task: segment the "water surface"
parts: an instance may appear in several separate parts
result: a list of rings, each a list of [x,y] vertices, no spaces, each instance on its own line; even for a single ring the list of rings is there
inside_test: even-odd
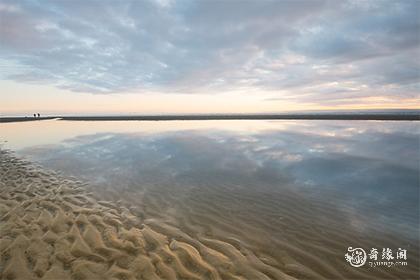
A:
[[[107,122],[78,122],[49,120],[36,122],[0,124],[0,140],[4,146],[47,167],[89,181],[92,192],[106,199],[138,208],[138,215],[148,223],[164,232],[166,224],[175,227],[197,239],[209,236],[252,250],[257,256],[297,277],[321,276],[330,278],[359,277],[363,273],[380,278],[400,276],[409,278],[418,261],[419,211],[419,124],[414,122],[348,121],[188,121],[150,122],[129,121]],[[349,246],[367,248],[378,247],[406,248],[410,267],[372,268],[352,268],[343,258]],[[299,267],[283,266],[291,260]]]

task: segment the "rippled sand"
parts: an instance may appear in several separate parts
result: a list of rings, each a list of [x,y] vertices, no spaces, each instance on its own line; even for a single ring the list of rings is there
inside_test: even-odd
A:
[[[65,179],[53,173],[41,170],[2,151],[0,171],[2,192],[0,201],[1,217],[1,275],[2,279],[177,279],[240,279],[245,276],[256,279],[269,279],[266,275],[258,270],[266,269],[277,277],[286,277],[282,272],[254,258],[247,258],[235,247],[219,240],[206,239],[206,244],[192,239],[185,234],[174,229],[166,228],[179,240],[154,230],[144,224],[128,208],[107,202],[95,200],[84,188],[81,182]]]
[[[414,262],[414,267],[369,270],[351,268],[344,260],[345,247],[355,242],[360,246],[368,244],[364,241],[355,239],[341,227],[339,222],[330,221],[335,231],[328,234],[310,220],[311,215],[328,215],[330,208],[301,208],[296,203],[298,198],[286,193],[281,200],[263,192],[257,198],[253,192],[241,197],[242,202],[236,202],[235,191],[229,192],[216,188],[204,195],[192,192],[188,204],[175,209],[170,206],[176,203],[177,195],[163,192],[145,196],[120,194],[122,201],[112,200],[119,195],[115,190],[108,193],[109,199],[105,201],[92,194],[84,183],[41,168],[0,150],[0,253],[0,279],[7,279],[161,279],[264,279],[329,278],[333,279],[350,278],[404,278],[413,279],[417,277],[416,259],[408,260]],[[252,202],[256,199],[264,199],[264,206],[258,206]],[[219,208],[213,207],[212,200],[218,200]],[[235,220],[240,221],[249,220],[248,224],[231,222]],[[270,213],[283,213],[283,216],[270,216]],[[391,245],[391,239],[385,239],[385,244]],[[259,218],[266,212],[264,221]]]

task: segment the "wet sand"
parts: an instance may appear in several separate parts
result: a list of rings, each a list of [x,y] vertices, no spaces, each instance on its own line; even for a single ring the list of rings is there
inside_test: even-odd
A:
[[[203,115],[156,115],[122,116],[56,116],[35,118],[31,117],[0,117],[0,123],[31,121],[57,119],[64,121],[156,121],[203,120],[369,120],[392,121],[420,121],[420,113],[408,113],[349,113],[345,114],[333,113],[287,114],[237,114],[225,115],[221,114]]]
[[[0,253],[0,279],[7,279],[224,279],[348,279],[397,278],[416,279],[418,275],[418,248],[415,243],[410,245],[410,266],[397,268],[353,268],[343,261],[347,246],[402,246],[392,235],[364,240],[362,235],[348,231],[340,216],[326,205],[317,205],[312,202],[303,201],[291,191],[284,190],[278,195],[264,191],[264,186],[257,192],[242,189],[239,197],[235,185],[216,187],[205,192],[191,190],[186,201],[176,193],[171,193],[170,185],[166,188],[133,191],[109,188],[98,189],[78,180],[47,170],[17,157],[8,151],[0,150]],[[324,223],[314,222],[313,216],[325,216]],[[217,199],[219,208],[213,207]],[[211,182],[212,176],[203,179]],[[265,202],[256,205],[256,200]]]
[[[153,229],[124,206],[109,202],[96,200],[85,188],[82,182],[63,178],[52,172],[43,170],[15,157],[4,151],[0,151],[0,163],[1,191],[0,201],[1,211],[1,279],[167,279],[242,279],[246,278],[259,279],[270,279],[258,269],[265,268],[278,278],[287,278],[285,274],[271,266],[244,256],[238,249],[222,241],[206,239],[207,245],[191,238],[184,233],[170,227],[166,227],[167,235]]]

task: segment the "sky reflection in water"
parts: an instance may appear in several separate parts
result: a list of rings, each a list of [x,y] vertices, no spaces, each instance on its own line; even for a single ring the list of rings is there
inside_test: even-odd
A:
[[[0,140],[9,140],[4,146],[10,146],[50,167],[92,180],[98,184],[111,183],[117,188],[120,181],[132,187],[144,184],[166,184],[176,186],[196,184],[210,188],[212,184],[234,185],[251,184],[256,188],[262,185],[276,189],[288,184],[309,199],[334,201],[338,210],[345,212],[354,229],[362,231],[379,226],[407,237],[416,238],[419,232],[419,125],[413,122],[320,121],[280,121],[192,122],[148,123],[128,122],[110,123],[50,121],[36,124],[44,127],[31,136],[48,140],[35,147],[19,138],[11,125],[0,127]],[[62,129],[48,129],[49,127],[72,126],[62,137]],[[213,178],[206,186],[207,177]]]

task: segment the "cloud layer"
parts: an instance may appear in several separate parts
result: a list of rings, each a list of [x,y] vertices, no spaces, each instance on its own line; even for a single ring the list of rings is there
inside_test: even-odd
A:
[[[1,0],[0,5],[0,78],[22,82],[47,84],[70,90],[102,94],[120,92],[214,93],[230,91],[269,92],[272,100],[283,99],[333,105],[342,104],[354,99],[418,99],[420,65],[419,61],[420,5],[418,1],[326,1],[322,0],[300,1],[177,1],[166,0],[146,1],[15,1]]]

